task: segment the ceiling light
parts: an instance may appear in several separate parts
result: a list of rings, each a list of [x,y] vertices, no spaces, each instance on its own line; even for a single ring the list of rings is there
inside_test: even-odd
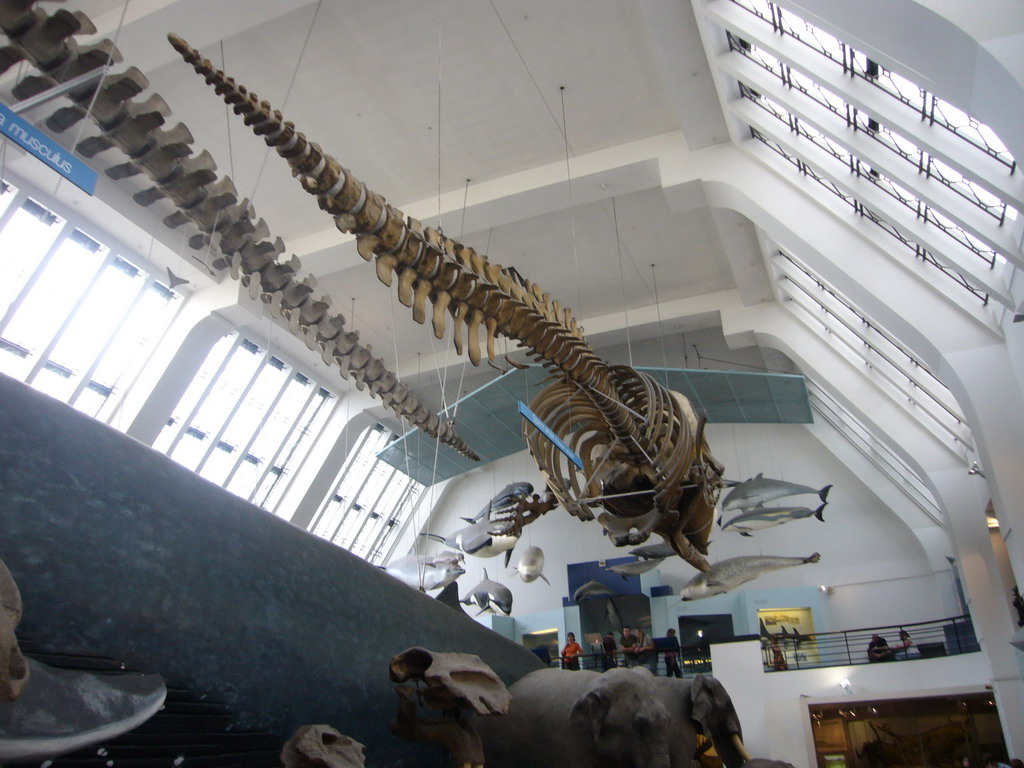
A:
[[[853,693],[850,681],[846,677],[845,679],[840,680],[838,684],[846,693],[852,695]]]

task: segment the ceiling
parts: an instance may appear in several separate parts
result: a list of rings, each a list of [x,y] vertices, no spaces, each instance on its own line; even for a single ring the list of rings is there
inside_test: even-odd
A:
[[[330,220],[292,179],[285,163],[266,149],[165,42],[168,31],[179,34],[240,82],[284,111],[286,117],[391,203],[434,226],[440,220],[445,231],[536,282],[606,336],[597,345],[622,343],[622,330],[634,324],[637,339],[661,334],[662,322],[693,328],[717,324],[716,314],[661,316],[666,303],[737,288],[736,265],[768,284],[753,228],[747,221],[744,252],[725,253],[717,216],[708,209],[698,181],[684,188],[684,201],[667,196],[658,162],[629,151],[635,144],[669,138],[680,153],[727,141],[727,131],[689,3],[609,0],[381,0],[377,2],[242,0],[131,0],[69,0],[62,6],[89,14],[101,37],[113,38],[129,63],[146,72],[154,93],[159,93],[195,137],[195,152],[206,150],[286,244],[380,356],[406,374],[422,369],[424,357],[443,367],[455,360],[426,328],[418,328]],[[158,223],[171,209],[164,200],[143,211],[129,197],[147,184],[131,178],[115,184],[103,179],[96,196],[127,219],[103,212],[101,221],[130,248],[188,277],[197,291],[211,284],[177,232]],[[93,216],[96,203],[64,184],[52,196]],[[32,160],[11,149],[7,164],[31,180],[41,177]],[[92,161],[100,171],[125,159],[110,149]],[[247,324],[266,333],[267,321],[256,304]],[[8,98],[15,71],[0,80],[0,94]],[[28,114],[40,121],[53,107]]]

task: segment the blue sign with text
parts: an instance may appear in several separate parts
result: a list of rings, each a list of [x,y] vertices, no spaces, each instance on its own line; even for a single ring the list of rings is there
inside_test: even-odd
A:
[[[61,175],[90,195],[94,193],[97,174],[82,161],[5,105],[0,104],[0,132],[11,140],[19,147],[48,165]]]
[[[583,470],[583,464],[579,456],[573,451],[538,417],[532,411],[524,402],[518,401],[518,412],[531,423],[561,452],[581,470]]]

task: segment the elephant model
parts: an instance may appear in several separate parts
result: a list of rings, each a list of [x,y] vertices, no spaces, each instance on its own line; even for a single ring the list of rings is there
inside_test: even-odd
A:
[[[739,768],[748,756],[742,747],[738,718],[726,692],[717,680],[699,675],[691,680],[654,677],[646,668],[616,668],[603,673],[550,669],[531,672],[511,687],[512,700],[507,716],[478,722],[488,768],[520,768],[527,765],[537,768],[691,768],[697,750],[697,736],[700,732],[712,739],[727,768]]]

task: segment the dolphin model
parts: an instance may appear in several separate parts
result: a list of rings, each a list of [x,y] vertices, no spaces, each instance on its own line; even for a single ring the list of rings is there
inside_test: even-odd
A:
[[[573,596],[573,602],[578,603],[584,600],[600,597],[613,597],[619,594],[602,583],[592,579],[577,589]]]
[[[822,502],[826,502],[829,491],[833,485],[827,485],[819,489],[775,479],[765,478],[760,474],[737,485],[724,497],[721,508],[723,512],[738,510],[746,510],[783,497],[807,494],[817,494]]]
[[[670,543],[664,541],[660,543],[642,545],[629,550],[629,554],[644,559],[665,559],[663,558],[674,556],[676,553]]]
[[[489,579],[486,569],[484,569],[484,577],[461,602],[467,605],[476,604],[480,609],[478,616],[486,611],[494,612],[495,607],[505,615],[510,615],[513,601],[512,593],[508,587],[498,582]]]
[[[699,573],[678,592],[683,600],[697,600],[725,593],[766,573],[784,568],[813,563],[820,561],[820,553],[814,553],[808,557],[743,556],[727,559],[714,564],[708,572]]]
[[[446,550],[437,555],[408,555],[391,561],[383,570],[413,588],[428,591],[442,589],[452,583],[466,572],[462,567],[464,555],[460,552]]]
[[[534,487],[531,483],[523,481],[509,483],[497,494],[472,518],[461,518],[469,523],[477,523],[485,520],[492,519],[492,515],[506,513],[514,509],[521,497],[528,496],[533,493]]]
[[[512,522],[482,520],[484,521],[472,523],[446,536],[430,533],[419,534],[441,542],[468,555],[479,557],[492,557],[505,552],[505,565],[507,566],[511,558],[511,551],[517,543],[519,537],[509,533],[512,527]]]
[[[723,525],[721,516],[718,522],[722,531],[733,530],[744,536],[750,536],[750,531],[759,530],[783,524],[795,520],[810,517],[814,517],[823,522],[823,510],[827,503],[823,503],[814,510],[807,507],[756,507],[735,517]]]
[[[545,558],[541,547],[531,546],[522,554],[516,567],[512,572],[519,575],[523,582],[530,583],[539,578],[550,586],[550,583],[543,573]]]
[[[652,558],[648,559],[639,559],[633,562],[607,567],[608,571],[618,574],[625,580],[632,576],[637,576],[653,569],[659,565],[666,558]]]

